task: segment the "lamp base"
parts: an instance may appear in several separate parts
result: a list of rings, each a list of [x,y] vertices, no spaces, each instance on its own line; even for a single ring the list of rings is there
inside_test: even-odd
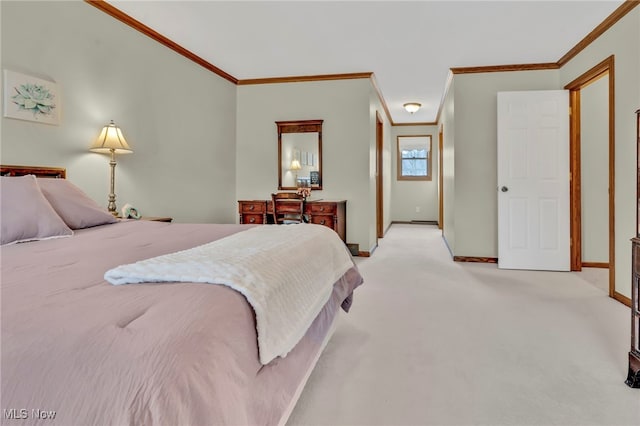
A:
[[[116,165],[115,156],[115,149],[110,149],[111,156],[110,167],[110,192],[108,198],[108,211],[113,215],[117,217],[118,215],[117,207],[115,202],[116,198],[115,191],[115,169]]]

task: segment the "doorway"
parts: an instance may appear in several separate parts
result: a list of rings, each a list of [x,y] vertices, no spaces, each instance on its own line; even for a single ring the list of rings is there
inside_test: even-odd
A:
[[[443,141],[443,126],[441,126],[439,130],[438,141],[438,201],[439,205],[438,224],[438,228],[442,230],[442,235],[444,235],[444,228],[443,205]]]
[[[498,268],[503,269],[516,269],[570,271],[570,196],[568,177],[569,171],[569,118],[567,112],[569,93],[565,90],[540,90],[534,91],[497,92],[498,117],[497,130],[498,226]]]
[[[629,299],[615,291],[615,143],[615,115],[614,96],[615,90],[614,56],[612,55],[583,74],[565,86],[570,92],[570,152],[571,232],[571,271],[581,271],[583,267],[608,267],[608,292],[609,296],[630,306]],[[583,211],[583,199],[586,194],[582,189],[583,185],[582,172],[587,170],[588,164],[582,164],[583,157],[581,151],[583,140],[581,118],[582,96],[587,94],[583,90],[606,77],[607,84],[606,97],[608,101],[608,117],[603,120],[608,123],[607,140],[607,158],[603,160],[608,166],[607,180],[608,184],[608,202],[602,207],[608,207],[607,221],[608,229],[608,257],[603,261],[593,262],[583,255],[592,256],[589,252],[585,252],[586,247],[583,240],[587,237],[583,235],[584,221],[592,211]],[[584,209],[594,209],[586,204]]]
[[[383,219],[383,123],[379,113],[376,110],[376,238],[376,244],[378,238],[383,238],[384,234]]]

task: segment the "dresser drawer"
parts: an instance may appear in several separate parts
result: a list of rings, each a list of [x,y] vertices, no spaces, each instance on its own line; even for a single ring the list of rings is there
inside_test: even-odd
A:
[[[284,201],[279,201],[278,204],[279,212],[284,213],[292,213],[299,214],[300,212],[301,206],[300,202],[296,202],[294,201],[290,202]]]
[[[335,214],[338,206],[334,203],[310,203],[308,211],[312,214]]]
[[[332,229],[334,229],[334,221],[333,216],[329,215],[312,215],[310,219],[310,223],[327,226],[328,227]]]
[[[266,212],[266,203],[257,201],[255,202],[248,201],[245,201],[241,202],[241,211],[243,214],[250,213],[261,213],[261,214]]]
[[[245,224],[263,224],[264,215],[262,214],[243,214],[242,217],[242,223]]]

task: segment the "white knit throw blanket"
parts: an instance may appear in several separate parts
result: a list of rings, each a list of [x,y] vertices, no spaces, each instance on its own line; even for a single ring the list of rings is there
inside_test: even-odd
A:
[[[299,224],[278,226],[258,226],[201,246],[117,267],[106,272],[104,278],[113,285],[136,283],[173,282],[193,282],[225,285],[243,294],[255,311],[260,362],[265,365],[278,356],[284,357],[302,337],[331,295],[333,284],[354,264],[348,251],[335,232],[326,227],[318,225]]]

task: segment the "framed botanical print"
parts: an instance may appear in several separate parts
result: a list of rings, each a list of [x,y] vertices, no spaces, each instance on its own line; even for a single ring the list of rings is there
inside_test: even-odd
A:
[[[4,116],[6,117],[55,125],[59,125],[61,107],[59,86],[54,82],[45,80],[9,70],[4,70],[4,100]]]

